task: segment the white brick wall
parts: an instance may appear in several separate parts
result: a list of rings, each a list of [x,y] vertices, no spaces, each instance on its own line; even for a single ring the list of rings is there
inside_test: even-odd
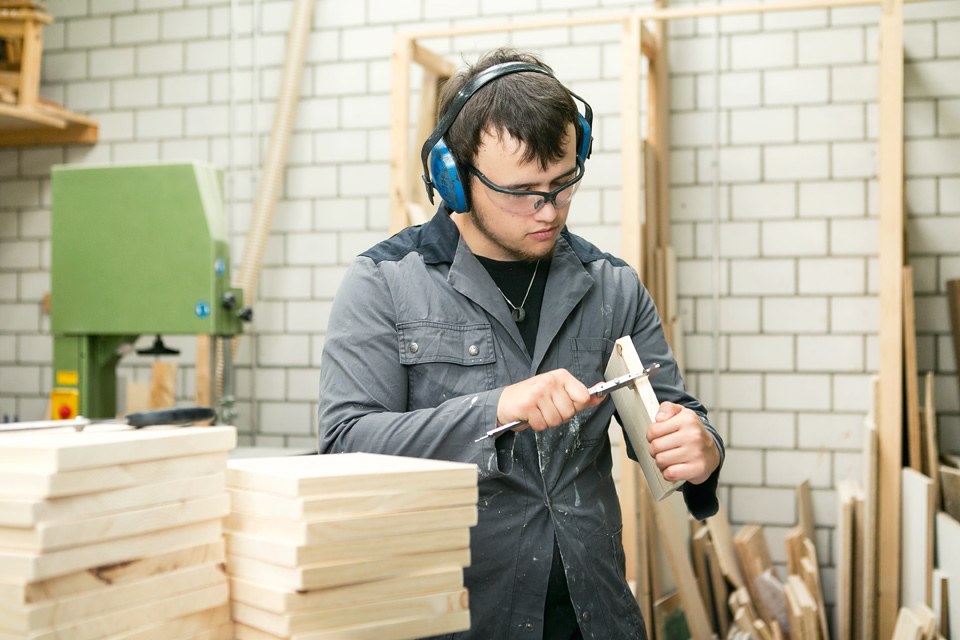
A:
[[[720,75],[714,79],[714,19],[677,21],[670,25],[672,84],[671,210],[680,299],[687,335],[687,378],[728,435],[728,463],[720,482],[734,525],[754,521],[768,525],[770,540],[779,542],[796,517],[792,485],[807,476],[812,480],[823,562],[832,562],[828,533],[835,523],[835,482],[860,472],[859,443],[878,351],[877,253],[878,248],[876,7],[734,16],[720,20]],[[212,160],[227,169],[228,214],[235,262],[239,261],[274,110],[292,2],[264,0],[257,16],[249,0],[237,2],[235,50],[231,51],[230,0],[48,0],[57,23],[46,28],[42,94],[99,120],[101,141],[94,147],[0,148],[0,413],[41,418],[50,382],[48,321],[39,304],[50,283],[49,169],[52,165],[193,158]],[[330,304],[352,257],[384,237],[389,223],[391,50],[395,32],[632,10],[638,4],[624,0],[366,0],[318,0],[279,208],[265,255],[254,322],[241,350],[240,422],[247,442],[304,447],[313,441],[318,370]],[[960,12],[952,2],[906,5],[906,192],[909,252],[917,274],[920,363],[936,372],[941,432],[960,431],[954,357],[944,314],[944,280],[960,274],[960,28]],[[620,251],[619,27],[600,25],[509,35],[498,33],[439,38],[424,44],[456,61],[505,42],[535,47],[595,108],[597,144],[570,227],[616,253]],[[713,135],[719,135],[719,244],[714,247]],[[719,294],[719,362],[713,363],[714,294]],[[714,252],[719,255],[719,291],[714,292]],[[719,81],[720,131],[712,110]],[[179,387],[186,396],[191,374],[187,364]],[[824,583],[832,590],[833,571],[824,566]]]

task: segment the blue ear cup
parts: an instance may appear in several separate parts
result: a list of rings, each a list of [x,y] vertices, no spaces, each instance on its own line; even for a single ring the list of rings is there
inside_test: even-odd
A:
[[[581,162],[585,162],[591,153],[592,143],[592,126],[590,121],[583,115],[578,113],[579,122],[578,143],[577,155]]]
[[[469,200],[467,192],[468,181],[461,174],[459,166],[444,140],[440,138],[430,151],[429,162],[429,167],[433,185],[440,197],[452,211],[460,213],[465,212],[469,209]]]

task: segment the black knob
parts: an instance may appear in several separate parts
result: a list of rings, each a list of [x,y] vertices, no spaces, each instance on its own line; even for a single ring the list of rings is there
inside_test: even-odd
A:
[[[251,322],[253,318],[253,308],[248,306],[243,308],[237,312],[237,316],[244,322]]]
[[[236,296],[233,292],[229,291],[223,295],[222,302],[223,307],[228,310],[232,310],[236,306],[237,302]]]

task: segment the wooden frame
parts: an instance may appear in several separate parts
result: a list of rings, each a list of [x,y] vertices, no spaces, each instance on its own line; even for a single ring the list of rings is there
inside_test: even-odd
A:
[[[7,52],[15,52],[19,59],[19,73],[4,70],[2,86],[9,91],[16,90],[16,103],[8,104],[0,101],[0,147],[51,144],[94,144],[98,139],[98,125],[94,120],[67,110],[61,106],[39,98],[43,26],[53,22],[52,17],[42,11],[31,8],[16,8],[0,11],[0,36],[7,44],[16,43],[6,47]]]
[[[670,304],[670,261],[656,259],[657,250],[666,255],[670,245],[669,220],[669,72],[666,45],[666,21],[676,19],[826,8],[882,5],[881,48],[878,64],[881,82],[879,102],[880,190],[880,405],[878,415],[878,490],[886,498],[877,505],[877,550],[881,557],[895,557],[900,547],[900,458],[902,450],[903,362],[903,282],[901,270],[904,264],[903,151],[903,3],[924,0],[813,0],[764,4],[665,8],[660,0],[657,7],[623,14],[529,22],[506,23],[398,34],[393,56],[391,234],[420,219],[412,217],[410,184],[419,184],[418,175],[411,173],[409,127],[410,62],[435,66],[439,56],[428,55],[416,41],[460,35],[617,23],[623,24],[622,47],[621,125],[622,213],[623,258],[644,278],[659,308],[669,338],[672,324],[671,311],[660,305]],[[628,580],[637,585],[636,555],[638,546],[636,470],[629,474],[630,465],[625,465],[621,493]],[[892,633],[898,608],[899,565],[888,562],[878,566],[877,633],[886,638]],[[640,55],[648,57],[648,140],[642,145],[638,117]],[[629,186],[647,183],[646,218],[642,217],[640,191]],[[655,33],[648,33],[643,21],[654,21]],[[426,130],[422,121],[427,112],[421,110],[419,131]],[[865,558],[868,565],[877,559]]]

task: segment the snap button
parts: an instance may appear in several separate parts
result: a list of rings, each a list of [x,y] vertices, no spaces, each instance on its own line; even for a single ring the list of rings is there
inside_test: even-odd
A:
[[[419,346],[417,342],[411,342],[409,346],[409,351],[412,353],[417,353],[419,350]]]
[[[582,615],[582,619],[586,622],[589,622],[591,616],[589,611],[584,611]]]
[[[524,628],[528,631],[532,631],[534,629],[534,625],[531,623],[526,623]]]
[[[476,345],[470,345],[468,349],[468,352],[470,356],[476,356],[478,355],[480,351],[478,346]]]

